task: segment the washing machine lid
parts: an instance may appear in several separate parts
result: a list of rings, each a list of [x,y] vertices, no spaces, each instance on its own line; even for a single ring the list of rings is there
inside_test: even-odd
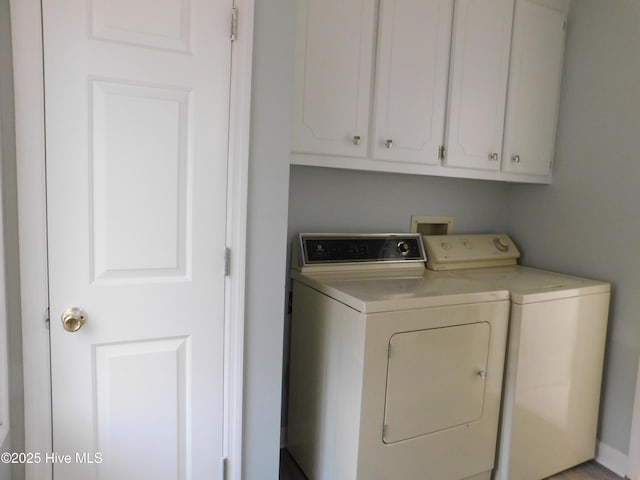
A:
[[[455,272],[460,279],[464,278],[484,284],[488,289],[505,289],[510,291],[512,302],[518,304],[531,303],[611,291],[608,283],[564,274],[516,265],[521,253],[509,236],[503,233],[494,234],[483,234],[428,236],[423,237],[428,259],[426,267],[433,270]]]
[[[510,290],[511,296],[511,301],[516,304],[525,304],[593,294],[610,292],[610,283],[570,275],[518,265],[496,267],[459,270],[451,273],[468,280],[483,283],[489,288]]]

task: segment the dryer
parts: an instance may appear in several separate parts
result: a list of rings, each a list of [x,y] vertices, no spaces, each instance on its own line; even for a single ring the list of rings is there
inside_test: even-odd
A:
[[[455,273],[458,278],[480,283],[488,289],[505,289],[510,291],[510,324],[497,465],[494,479],[499,480],[540,480],[595,457],[599,405],[610,292],[608,283],[516,265],[520,253],[510,238],[506,234],[424,236],[429,268],[442,272]]]
[[[292,251],[293,294],[287,448],[310,480],[386,480],[390,479],[489,480],[494,466],[509,312],[509,292],[448,272],[434,272],[424,269],[425,256],[420,235],[363,235],[301,234]]]

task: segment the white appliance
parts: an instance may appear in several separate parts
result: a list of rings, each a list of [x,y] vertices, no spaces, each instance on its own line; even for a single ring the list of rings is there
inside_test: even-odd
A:
[[[350,480],[427,479],[434,480],[490,480],[495,457],[509,311],[509,292],[453,273],[427,271],[420,235],[359,235],[301,234],[294,248],[292,260],[293,293],[287,449],[311,480]]]
[[[459,280],[478,282],[488,289],[505,289],[510,291],[511,302],[509,336],[498,457],[494,479],[499,480],[539,480],[593,458],[595,453],[598,414],[610,291],[610,284],[516,265],[519,252],[508,236],[501,234],[424,236],[429,268],[457,274]]]

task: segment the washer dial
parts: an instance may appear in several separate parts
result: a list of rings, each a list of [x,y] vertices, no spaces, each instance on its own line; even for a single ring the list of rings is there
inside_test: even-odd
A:
[[[503,239],[499,237],[495,237],[497,238],[494,238],[494,244],[497,249],[502,252],[508,252],[509,250],[509,244]]]

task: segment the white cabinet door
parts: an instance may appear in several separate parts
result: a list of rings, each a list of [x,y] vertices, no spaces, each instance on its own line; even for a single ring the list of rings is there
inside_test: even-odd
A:
[[[329,154],[348,156],[367,156],[373,52],[374,46],[373,40],[376,11],[375,0],[299,0],[298,5],[295,63],[294,110],[292,148],[293,152]]]
[[[569,6],[569,0],[516,0],[504,144],[503,171],[533,175],[550,175],[554,151],[558,109],[563,61],[566,18]]]
[[[499,170],[502,145],[511,34],[514,0],[460,0],[455,3],[450,80],[450,86],[446,141],[447,152],[445,162],[449,166],[489,170]]]
[[[186,479],[221,479],[221,458],[223,454],[224,263],[231,43],[228,37],[232,0],[179,0],[150,2],[146,0],[43,0],[43,16],[46,119],[46,143],[53,432],[53,452],[65,459],[52,465],[56,480]],[[67,307],[81,307],[87,311],[86,324],[74,333],[65,330],[60,320]]]
[[[373,152],[373,158],[392,161],[431,164],[439,163],[438,150],[443,141],[453,4],[450,0],[382,0],[380,12],[376,77]]]

